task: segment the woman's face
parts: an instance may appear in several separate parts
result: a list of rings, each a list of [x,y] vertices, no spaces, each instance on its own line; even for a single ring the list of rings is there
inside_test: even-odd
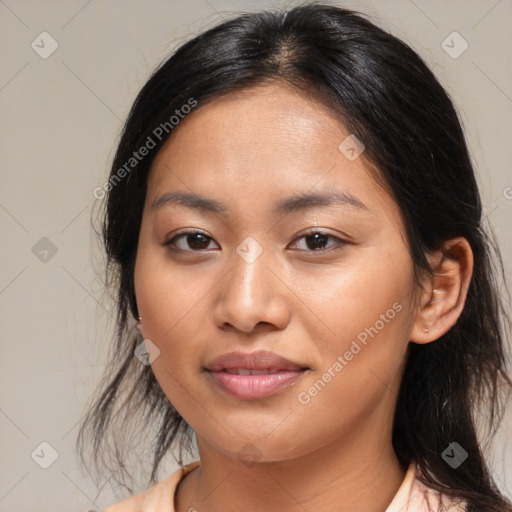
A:
[[[225,454],[282,461],[309,453],[336,440],[372,439],[390,435],[394,408],[415,313],[411,258],[405,244],[399,208],[369,174],[353,140],[342,124],[323,106],[285,86],[267,85],[224,97],[196,109],[178,125],[153,162],[149,177],[135,268],[135,290],[144,335],[160,352],[151,365],[164,393],[203,442]],[[279,364],[256,358],[263,375],[243,375],[249,364],[238,362],[242,375],[229,375],[239,370],[211,372],[213,358],[236,351],[248,354],[266,350],[297,364],[295,369],[269,374]],[[171,201],[168,195],[178,193],[204,197],[203,203]],[[317,195],[317,199],[293,201],[298,195]]]

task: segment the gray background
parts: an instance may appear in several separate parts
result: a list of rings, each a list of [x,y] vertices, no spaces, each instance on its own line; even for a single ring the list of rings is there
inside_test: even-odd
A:
[[[99,208],[92,191],[106,180],[122,123],[135,96],[153,68],[181,42],[238,11],[286,5],[282,2],[217,0],[157,1],[98,0],[44,1],[0,0],[0,39],[1,43],[0,100],[2,115],[0,138],[2,143],[0,209],[3,254],[0,281],[0,302],[2,335],[0,409],[0,512],[36,511],[71,512],[97,511],[121,499],[107,485],[101,493],[79,469],[74,450],[78,421],[100,375],[113,328],[110,303],[101,285],[102,256],[91,228],[91,215]],[[460,112],[478,173],[487,217],[493,225],[503,253],[508,276],[512,268],[512,175],[511,171],[512,95],[511,37],[512,4],[510,0],[435,1],[391,0],[366,2],[329,2],[366,12],[374,22],[408,42],[429,63],[454,100]],[[491,451],[494,471],[500,487],[512,496],[512,418],[508,416]],[[441,44],[455,30],[469,45],[457,59],[452,57],[462,49],[463,40],[449,38],[451,57]],[[57,50],[45,59],[38,54],[51,49],[49,38],[40,33],[47,31],[58,44]],[[59,455],[47,470],[38,465],[50,461],[51,449],[39,443],[48,442]],[[166,464],[162,478],[178,467],[171,458]]]

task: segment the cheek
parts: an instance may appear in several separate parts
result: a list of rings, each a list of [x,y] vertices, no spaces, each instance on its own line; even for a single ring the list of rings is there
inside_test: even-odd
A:
[[[205,267],[199,268],[197,263],[188,263],[185,259],[180,264],[173,260],[169,249],[155,242],[149,228],[142,227],[142,233],[136,260],[134,278],[138,309],[143,321],[143,326],[147,328],[147,334],[164,342],[168,337],[172,337],[177,329],[187,327],[194,328],[198,324],[189,319],[199,313],[204,305],[204,299],[212,285],[209,278],[211,274]]]
[[[144,337],[149,339],[159,347],[161,353],[160,357],[165,360],[169,368],[173,368],[179,359],[187,357],[187,352],[194,348],[191,343],[178,343],[180,339],[186,341],[196,339],[195,332],[199,327],[198,322],[189,320],[196,315],[204,313],[201,309],[205,303],[201,301],[207,290],[205,282],[192,277],[192,266],[179,270],[175,269],[160,247],[156,248],[148,244],[140,244],[135,267],[135,290],[138,308],[142,321]]]
[[[408,323],[401,321],[412,313],[409,306],[412,289],[411,284],[412,267],[408,259],[398,255],[394,258],[380,257],[369,252],[362,258],[353,258],[354,262],[314,279],[308,275],[300,285],[300,293],[308,307],[317,314],[317,322],[310,322],[310,328],[315,330],[315,325],[322,326],[328,336],[313,338],[322,348],[342,349],[346,341],[355,338],[360,334],[362,339],[366,330],[375,327],[380,332],[401,331]]]
[[[340,401],[356,410],[361,406],[360,402],[367,399],[371,403],[388,386],[395,382],[398,370],[403,362],[408,344],[411,319],[414,313],[411,304],[412,280],[412,265],[406,253],[386,258],[368,254],[368,258],[359,258],[357,263],[310,284],[316,291],[306,296],[309,309],[318,313],[318,318],[314,317],[303,326],[308,332],[307,338],[314,341],[319,363],[316,373],[309,382],[320,380],[310,393],[304,385],[299,391],[305,392],[304,401],[311,399],[326,404],[331,400]]]
[[[197,269],[194,278],[192,266],[177,269],[153,250],[140,248],[135,269],[135,288],[139,312],[142,319],[144,337],[151,340],[159,349],[159,355],[152,362],[152,370],[160,386],[169,400],[182,416],[189,418],[198,415],[196,394],[189,376],[198,374],[200,365],[198,356],[202,348],[199,344],[206,337],[200,333],[207,315],[205,297],[211,287],[205,278],[197,279]],[[207,418],[199,417],[199,421],[206,422]]]
[[[314,373],[295,390],[295,397],[300,405],[295,410],[301,424],[305,424],[313,418],[322,418],[321,425],[315,426],[322,431],[323,440],[338,435],[351,426],[360,425],[374,414],[383,425],[384,409],[393,410],[408,345],[408,332],[412,310],[409,303],[410,285],[408,270],[405,262],[398,270],[384,269],[382,265],[365,265],[364,269],[353,269],[321,284],[322,294],[311,294],[310,306],[312,310],[320,312],[322,322],[315,320],[307,323],[308,338],[314,341],[319,363]]]

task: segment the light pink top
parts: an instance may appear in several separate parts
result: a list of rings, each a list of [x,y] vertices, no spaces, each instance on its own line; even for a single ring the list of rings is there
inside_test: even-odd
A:
[[[442,503],[445,507],[442,512],[463,512],[467,509],[458,501],[450,498],[445,495],[441,497],[437,492],[424,486],[417,478],[417,469],[415,464],[411,463],[400,487],[392,501],[385,512],[437,512]],[[197,467],[201,462],[197,461],[186,465],[174,472],[168,477],[146,491],[133,496],[104,510],[104,512],[175,512],[174,503],[175,492],[180,481],[185,475]]]

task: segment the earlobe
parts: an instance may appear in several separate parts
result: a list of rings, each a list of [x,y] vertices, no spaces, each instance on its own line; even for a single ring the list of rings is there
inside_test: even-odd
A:
[[[137,330],[142,334],[142,320],[140,316],[138,318],[137,316],[137,321],[136,326]]]
[[[464,307],[473,269],[473,255],[470,245],[464,237],[457,237],[446,241],[440,250],[431,255],[433,274],[425,278],[424,291],[417,307],[416,316],[410,335],[410,341],[419,344],[425,344],[436,340],[446,333],[457,321]]]

